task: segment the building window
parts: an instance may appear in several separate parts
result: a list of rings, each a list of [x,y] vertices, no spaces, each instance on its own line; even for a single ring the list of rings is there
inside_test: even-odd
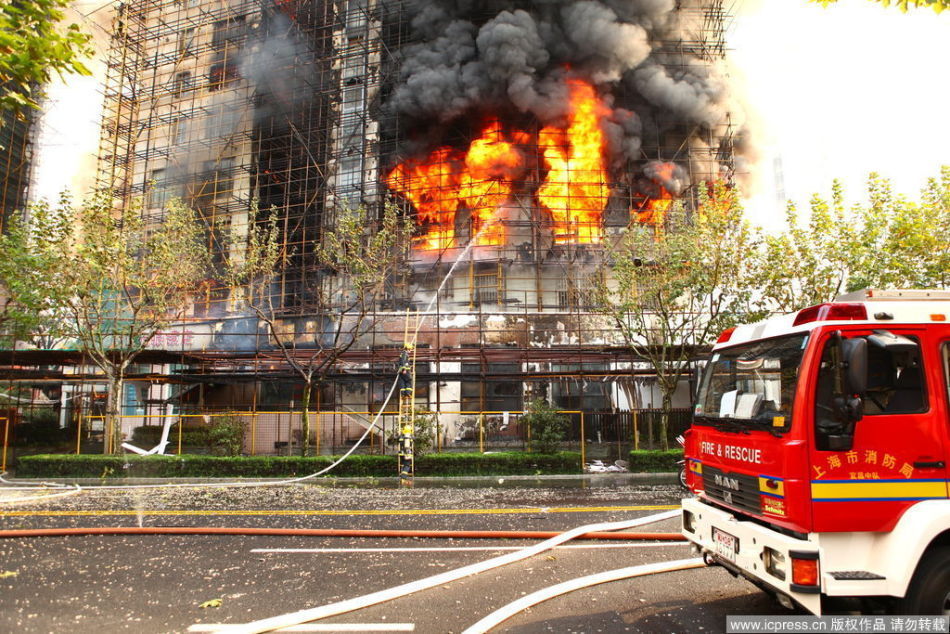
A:
[[[220,105],[213,108],[211,113],[206,121],[206,133],[208,140],[223,140],[232,136],[237,129],[238,121],[241,115],[241,111],[235,107],[229,107],[225,105]]]
[[[236,16],[232,18],[216,21],[213,26],[212,47],[217,50],[237,46],[239,46],[245,34],[246,29],[245,16]]]
[[[184,56],[193,55],[195,51],[195,35],[196,29],[192,27],[180,31],[178,37],[178,52],[180,56]]]
[[[230,195],[232,193],[235,176],[236,157],[223,157],[217,160],[206,161],[204,171],[207,180],[207,184],[202,194],[210,195],[216,198]]]
[[[560,409],[575,411],[605,411],[611,408],[609,393],[609,384],[598,380],[588,380],[580,378],[554,381],[551,386],[552,403]],[[581,364],[562,364],[552,365],[552,371],[560,375],[581,374],[602,374],[605,370],[605,365],[594,363],[585,363]]]
[[[146,185],[148,190],[147,205],[150,208],[163,209],[166,204],[175,194],[167,173],[166,169],[156,169],[151,172],[149,181]]]
[[[138,384],[131,382],[125,382],[124,389],[125,392],[123,402],[122,415],[130,416],[135,415],[144,415],[144,404],[141,397],[140,388]]]
[[[340,161],[340,171],[338,181],[338,187],[342,190],[347,190],[358,189],[362,181],[362,161],[360,156],[355,157],[349,157],[345,158]]]
[[[589,310],[596,308],[598,290],[601,280],[596,273],[587,275],[580,275],[575,278],[565,277],[557,279],[557,300],[559,309],[570,309],[577,308]]]
[[[187,142],[188,130],[188,120],[184,118],[180,118],[171,123],[170,144],[179,146],[183,145]]]
[[[472,290],[471,303],[479,305],[500,303],[504,301],[503,284],[503,278],[501,270],[497,268],[492,268],[485,270],[476,272],[473,279],[473,286]]]
[[[366,0],[348,0],[346,7],[346,23],[347,35],[350,37],[360,37],[367,26],[367,4]]]
[[[173,82],[172,92],[175,96],[179,97],[192,88],[192,74],[188,71],[183,71],[175,74]]]
[[[344,60],[343,72],[342,75],[345,84],[349,84],[361,81],[362,76],[366,74],[367,60],[365,52],[358,50],[355,52],[350,52]]]
[[[484,383],[480,380],[467,380],[461,382],[461,411],[520,411],[523,407],[523,383],[519,378],[522,373],[520,363],[488,363],[484,377],[501,377],[499,378],[485,378]],[[482,367],[478,364],[462,364],[461,371],[463,376],[479,375]],[[484,402],[481,401],[484,388]]]
[[[209,90],[213,91],[217,91],[227,84],[239,78],[239,74],[238,67],[234,60],[224,60],[212,64],[208,72]]]
[[[364,111],[365,103],[365,88],[363,84],[359,83],[347,86],[343,89],[343,106],[342,110],[344,115],[356,114],[360,114]]]

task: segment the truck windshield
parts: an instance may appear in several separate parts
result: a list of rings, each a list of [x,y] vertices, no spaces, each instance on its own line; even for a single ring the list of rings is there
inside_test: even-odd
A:
[[[695,422],[743,431],[749,428],[762,428],[777,433],[788,431],[792,421],[792,406],[799,370],[808,335],[795,335],[741,345],[719,351],[713,355],[704,373],[695,408]]]

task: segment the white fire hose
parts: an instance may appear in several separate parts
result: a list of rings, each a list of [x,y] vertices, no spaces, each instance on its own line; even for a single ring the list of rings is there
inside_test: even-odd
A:
[[[519,561],[523,560],[590,532],[622,530],[670,519],[679,515],[681,511],[677,509],[626,521],[591,524],[575,528],[527,548],[422,579],[358,597],[313,608],[238,625],[220,625],[213,631],[231,634],[254,634],[277,630],[352,611],[401,597]],[[209,632],[207,625],[191,626],[188,631]]]

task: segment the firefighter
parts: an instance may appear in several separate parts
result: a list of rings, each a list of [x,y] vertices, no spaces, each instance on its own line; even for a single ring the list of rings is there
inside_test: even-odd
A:
[[[411,396],[413,389],[413,383],[412,370],[409,353],[412,349],[412,345],[407,343],[401,353],[397,373],[400,396]]]
[[[401,428],[401,432],[398,438],[399,448],[400,477],[411,477],[413,473],[413,432],[411,424],[406,424]]]

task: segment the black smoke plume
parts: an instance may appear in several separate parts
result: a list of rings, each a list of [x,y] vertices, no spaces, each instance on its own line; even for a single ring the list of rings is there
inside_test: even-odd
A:
[[[411,43],[395,51],[391,60],[393,81],[382,104],[382,118],[399,119],[399,128],[415,132],[396,150],[396,161],[440,142],[450,128],[486,112],[535,117],[541,125],[558,121],[568,110],[567,79],[578,76],[592,83],[614,112],[602,125],[608,138],[611,169],[630,174],[630,183],[647,174],[651,162],[673,162],[678,166],[672,188],[682,192],[693,182],[722,178],[732,151],[724,149],[728,139],[726,122],[738,114],[729,94],[720,59],[719,0],[389,0],[383,5],[390,18],[409,19],[406,34]]]

